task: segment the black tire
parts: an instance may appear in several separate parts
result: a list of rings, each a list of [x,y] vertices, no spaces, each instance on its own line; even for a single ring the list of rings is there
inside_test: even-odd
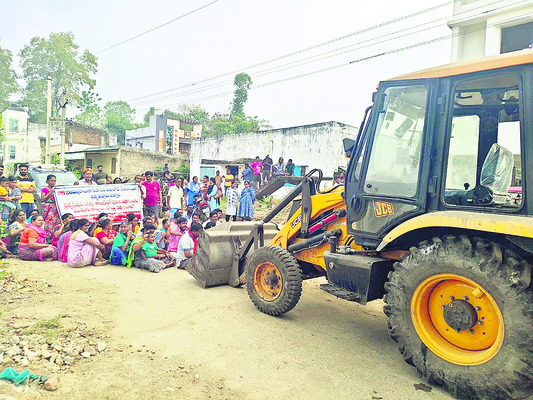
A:
[[[290,311],[297,303],[301,295],[302,287],[301,271],[295,258],[286,250],[278,246],[265,246],[254,251],[248,261],[246,267],[246,287],[250,298],[259,310],[269,315],[278,316]],[[273,300],[265,299],[258,290],[254,281],[256,271],[263,263],[271,263],[278,269],[281,280],[281,284],[278,289],[279,295]]]
[[[435,238],[410,249],[410,254],[404,256],[395,264],[387,282],[384,311],[389,318],[389,334],[398,344],[405,361],[414,366],[429,382],[442,385],[454,396],[461,399],[525,399],[533,393],[533,343],[531,335],[533,324],[533,291],[531,285],[531,265],[509,249],[503,249],[499,244],[475,238],[449,236],[442,240]],[[500,309],[505,327],[503,343],[495,356],[484,364],[473,366],[464,366],[453,364],[435,355],[422,341],[415,330],[411,316],[411,300],[416,289],[425,279],[438,274],[455,274],[472,280],[483,287],[492,297]]]

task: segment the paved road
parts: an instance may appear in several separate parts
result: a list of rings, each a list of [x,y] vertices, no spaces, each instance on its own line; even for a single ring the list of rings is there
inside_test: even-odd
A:
[[[262,399],[433,399],[452,399],[447,393],[436,387],[429,393],[414,389],[414,384],[422,382],[415,369],[404,363],[394,343],[388,336],[381,302],[373,302],[365,307],[337,299],[319,289],[320,280],[305,281],[302,298],[294,310],[281,317],[270,317],[258,311],[250,301],[244,288],[237,289],[226,286],[202,290],[186,271],[173,269],[154,274],[144,271],[110,266],[71,269],[60,263],[27,263],[16,261],[11,266],[19,274],[47,280],[53,284],[54,293],[47,295],[48,300],[35,308],[41,315],[44,306],[49,312],[68,312],[76,318],[91,315],[90,323],[109,327],[111,347],[125,346],[125,350],[110,368],[120,366],[122,382],[114,382],[118,386],[127,384],[126,377],[135,370],[147,368],[145,375],[152,375],[145,390],[152,390],[159,385],[162,389],[174,383],[162,382],[153,376],[169,369],[169,362],[194,366],[211,386],[204,387],[203,391],[189,392],[188,398],[196,397]],[[133,350],[143,345],[157,353],[152,362],[135,362]],[[91,371],[89,363],[85,376],[103,376],[102,368]],[[126,398],[142,398],[148,394],[140,390]],[[225,395],[212,387],[221,382]],[[126,355],[129,343],[133,346],[130,356]],[[98,393],[98,389],[89,386],[86,390]],[[79,385],[81,375],[74,374]],[[144,374],[136,372],[139,381]],[[69,384],[69,377],[62,380]]]

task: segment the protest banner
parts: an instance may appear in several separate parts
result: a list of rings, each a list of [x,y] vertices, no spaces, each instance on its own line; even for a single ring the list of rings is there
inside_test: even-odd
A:
[[[55,188],[55,194],[56,204],[60,215],[67,213],[72,213],[75,218],[79,219],[84,218],[92,222],[96,221],[100,213],[105,212],[113,222],[117,222],[126,220],[126,214],[132,213],[142,220],[142,203],[139,188],[137,184],[111,184],[109,185],[71,186],[63,186]]]

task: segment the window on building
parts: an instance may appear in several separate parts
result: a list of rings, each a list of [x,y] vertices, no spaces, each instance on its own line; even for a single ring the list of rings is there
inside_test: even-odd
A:
[[[16,158],[16,146],[9,145],[9,159],[11,160],[15,160]]]
[[[111,174],[116,174],[117,159],[113,157],[111,160]]]
[[[10,119],[9,122],[9,131],[12,132],[18,132],[19,128],[19,120],[15,119]]]
[[[510,52],[524,49],[528,48],[533,42],[533,22],[524,24],[518,25],[502,29],[501,40],[501,53],[506,53]]]

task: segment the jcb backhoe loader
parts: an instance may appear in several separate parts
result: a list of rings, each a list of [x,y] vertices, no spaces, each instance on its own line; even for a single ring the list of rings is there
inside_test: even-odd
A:
[[[222,284],[239,285],[244,275],[250,299],[263,312],[276,316],[292,310],[300,298],[303,279],[324,275],[329,282],[321,287],[333,295],[363,304],[374,299],[384,298],[390,336],[398,342],[403,358],[431,382],[443,385],[456,397],[472,399],[524,399],[533,394],[533,291],[531,283],[531,264],[533,260],[533,74],[533,51],[526,50],[477,60],[452,64],[406,75],[380,83],[355,140],[345,139],[345,151],[350,158],[345,185],[319,191],[320,171],[312,171],[262,222],[250,223],[239,230],[239,223],[224,224],[205,232],[189,270],[204,286]],[[280,230],[269,220],[292,201],[292,207],[288,220]]]

